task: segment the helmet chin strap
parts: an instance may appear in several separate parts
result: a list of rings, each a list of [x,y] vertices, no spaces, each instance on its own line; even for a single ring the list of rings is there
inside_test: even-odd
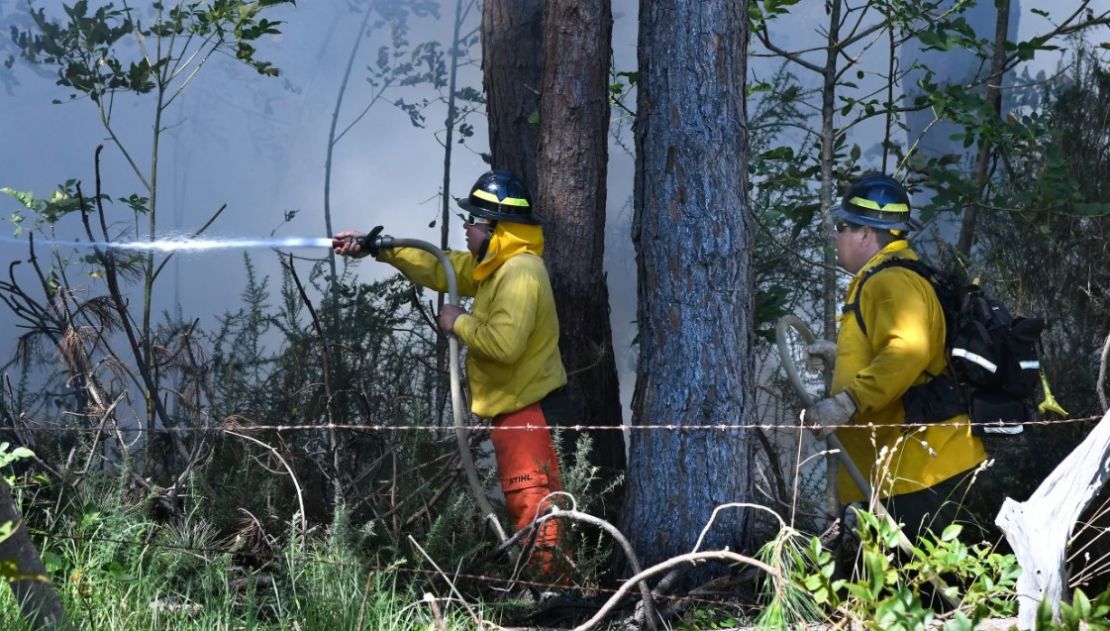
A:
[[[489,228],[486,232],[486,235],[475,256],[478,262],[482,261],[487,253],[492,237],[494,230],[496,226],[496,222],[489,224]]]

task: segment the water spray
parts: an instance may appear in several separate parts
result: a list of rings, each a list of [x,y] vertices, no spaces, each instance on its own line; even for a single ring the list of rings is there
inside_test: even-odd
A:
[[[36,239],[35,244],[54,247],[164,253],[187,252],[200,252],[226,249],[291,248],[331,248],[333,243],[331,238],[293,237],[263,239],[213,238],[204,239],[180,237],[171,237],[147,241],[91,241]],[[9,237],[0,237],[0,242],[26,244],[25,240]]]

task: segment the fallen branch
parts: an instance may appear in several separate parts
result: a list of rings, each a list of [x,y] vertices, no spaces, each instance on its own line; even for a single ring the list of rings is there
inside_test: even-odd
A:
[[[481,626],[481,619],[465,600],[454,584],[451,580],[420,545],[416,541],[411,535],[406,536],[410,542],[435,569],[447,583],[452,592],[458,597],[476,625]]]
[[[536,516],[529,526],[521,529],[480,560],[483,563],[504,553],[525,537],[538,533],[541,525],[549,519],[564,518],[591,524],[601,528],[608,533],[617,541],[627,558],[629,565],[634,573],[640,573],[641,567],[637,556],[628,541],[618,529],[606,520],[577,510],[576,498],[572,494],[561,491],[557,491],[546,496],[539,502],[538,507],[548,502],[547,513]],[[641,584],[640,588],[645,614],[650,628],[655,630],[654,610],[651,592],[646,584]],[[572,509],[563,509],[549,502],[550,499],[558,496],[567,497],[572,505]],[[522,554],[516,562],[517,567],[526,555]],[[514,569],[514,576],[519,568]]]
[[[448,629],[444,622],[443,618],[438,607],[436,600],[430,593],[425,593],[422,600],[428,604],[432,612],[436,624],[436,628],[440,631],[448,631]]]
[[[748,564],[764,571],[777,579],[781,578],[781,574],[774,568],[754,558],[724,550],[719,551],[693,552],[677,556],[662,562],[634,575],[623,585],[618,589],[594,616],[582,625],[577,627],[572,631],[588,631],[607,616],[609,612],[627,593],[632,587],[659,573],[674,567],[688,563],[695,563],[699,561],[714,560]]]

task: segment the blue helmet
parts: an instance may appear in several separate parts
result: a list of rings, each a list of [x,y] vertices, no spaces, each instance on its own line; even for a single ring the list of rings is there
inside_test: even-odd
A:
[[[908,194],[903,186],[896,179],[881,173],[870,173],[862,176],[851,185],[843,196],[841,205],[833,210],[833,216],[855,225],[864,226],[882,230],[907,231],[919,228],[919,224],[912,219],[910,214],[911,208]]]

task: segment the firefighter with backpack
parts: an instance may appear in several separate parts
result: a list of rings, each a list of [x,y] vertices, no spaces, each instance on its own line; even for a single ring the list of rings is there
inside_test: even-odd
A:
[[[945,313],[932,282],[916,270],[889,263],[919,260],[905,236],[917,225],[911,220],[909,195],[898,181],[881,173],[866,174],[849,187],[839,207],[834,210],[838,264],[854,276],[847,290],[845,305],[840,316],[836,343],[821,340],[806,350],[834,368],[829,397],[816,402],[803,415],[820,439],[835,431],[849,457],[872,483],[875,493],[913,541],[928,531],[938,535],[955,519],[971,473],[987,458],[982,441],[973,432],[965,404],[941,377],[949,373]],[[841,501],[849,503],[866,499],[842,468],[837,482]],[[914,421],[924,413],[911,408],[930,405],[933,425]]]

